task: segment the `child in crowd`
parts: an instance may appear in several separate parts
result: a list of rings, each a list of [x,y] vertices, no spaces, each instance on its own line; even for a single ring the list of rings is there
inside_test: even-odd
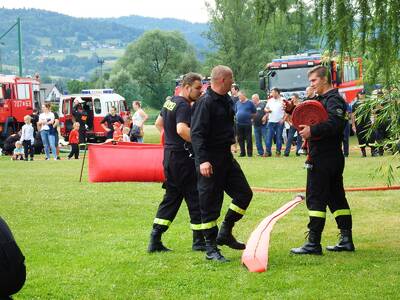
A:
[[[13,155],[12,160],[24,160],[24,148],[22,147],[22,143],[19,141],[18,140],[15,144],[15,148],[16,147],[13,152]]]
[[[130,142],[129,131],[130,133],[130,128],[128,127],[124,127],[123,130],[123,142]]]
[[[69,143],[71,146],[71,151],[68,156],[68,159],[71,159],[73,155],[77,160],[79,157],[79,130],[80,126],[79,122],[75,122],[73,125],[73,129],[70,133],[69,138]]]
[[[28,159],[28,155],[30,156],[30,160],[33,161],[34,153],[34,129],[31,123],[31,119],[32,119],[30,115],[26,115],[24,118],[25,125],[22,126],[20,142],[22,143],[24,150],[24,154],[26,162]]]
[[[119,122],[114,122],[113,125],[114,130],[113,135],[113,141],[120,142],[118,141],[122,141],[123,137],[123,135],[120,128],[121,127],[121,123]]]

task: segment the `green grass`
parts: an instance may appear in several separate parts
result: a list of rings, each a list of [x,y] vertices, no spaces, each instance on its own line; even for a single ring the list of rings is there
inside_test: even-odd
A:
[[[81,161],[42,161],[38,155],[34,162],[13,162],[7,157],[0,157],[1,190],[0,195],[0,214],[9,223],[26,258],[28,277],[25,287],[14,299],[272,299],[397,299],[400,281],[399,191],[347,193],[354,218],[354,238],[357,249],[355,253],[326,253],[321,257],[309,256],[301,257],[289,255],[289,248],[303,244],[307,220],[305,205],[301,205],[276,224],[271,238],[268,273],[251,274],[240,264],[241,252],[223,247],[223,254],[231,259],[231,263],[220,265],[205,261],[203,254],[191,252],[191,237],[187,210],[185,203],[162,240],[175,251],[165,254],[147,254],[146,249],[154,215],[163,194],[160,183],[88,183],[85,169],[83,183],[78,183]],[[238,159],[251,185],[259,187],[305,187],[305,172],[302,167],[304,158],[291,157],[247,158]],[[260,221],[293,197],[292,193],[256,193],[245,217],[234,229],[239,239],[246,240]],[[372,177],[376,168],[388,158],[360,158],[357,149],[352,148],[351,157],[346,161],[345,186],[369,186],[382,185],[384,180]],[[322,240],[323,246],[337,242],[337,232],[333,218],[329,216]],[[146,126],[145,141],[157,142],[158,138],[156,130]],[[226,197],[223,212],[227,209],[230,200]]]

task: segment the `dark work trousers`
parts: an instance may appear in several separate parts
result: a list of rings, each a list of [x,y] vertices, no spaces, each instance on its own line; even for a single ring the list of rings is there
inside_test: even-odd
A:
[[[350,133],[351,127],[348,121],[346,121],[346,122],[343,134],[343,152],[346,157],[349,155],[349,145]]]
[[[344,158],[342,153],[338,152],[330,154],[326,154],[322,157],[312,158],[313,165],[312,169],[307,169],[307,178],[306,201],[310,219],[308,226],[309,229],[318,233],[322,232],[325,224],[326,214],[326,207],[328,206],[336,221],[339,229],[352,229],[352,219],[350,209],[345,194],[343,183]]]
[[[213,172],[212,177],[204,177],[199,172],[199,166],[196,166],[198,174],[198,185],[202,226],[204,230],[204,234],[207,239],[215,239],[218,232],[217,219],[219,218],[223,202],[224,191],[233,199],[230,205],[224,221],[228,223],[232,224],[241,219],[249,205],[253,194],[251,189],[240,166],[231,154],[230,150],[212,153],[209,157]]]
[[[26,278],[26,270],[24,262],[25,259],[23,255],[15,241],[9,228],[5,222],[1,217],[0,220],[0,299],[8,299],[8,296],[14,294],[20,290],[23,286],[25,282]]]
[[[86,143],[86,132],[85,125],[82,125],[81,123],[79,130],[79,142],[80,144],[85,143]],[[111,137],[112,139],[112,136]]]
[[[368,131],[371,125],[368,123],[361,122],[356,124],[356,134],[360,148],[363,149],[367,146],[371,147],[371,155],[374,150],[375,148],[375,139],[373,134],[372,133],[369,137],[368,135]]]
[[[28,157],[28,154],[32,159],[34,156],[34,152],[33,143],[32,145],[31,140],[25,140],[22,142],[24,149],[25,159],[29,158]]]
[[[246,153],[246,148],[247,150],[247,154],[248,156],[252,156],[253,149],[252,140],[252,125],[245,125],[237,124],[237,129],[238,141],[240,148],[240,155],[245,157]],[[245,144],[246,142],[246,146],[245,148]]]
[[[165,232],[175,218],[183,200],[185,199],[189,212],[191,227],[194,230],[201,230],[201,218],[199,204],[199,199],[197,189],[197,182],[194,158],[189,157],[189,151],[177,151],[166,149],[164,149],[164,160],[163,160],[165,179],[163,186],[165,189],[165,194],[162,201],[159,206],[154,222],[153,227]]]
[[[79,145],[77,144],[70,144],[71,146],[71,150],[68,156],[68,158],[72,158],[72,156],[74,156],[76,160],[77,159],[79,158]]]

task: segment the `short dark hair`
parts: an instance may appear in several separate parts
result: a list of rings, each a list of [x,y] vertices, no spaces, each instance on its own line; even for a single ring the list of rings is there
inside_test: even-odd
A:
[[[276,87],[272,87],[271,89],[271,93],[272,91],[276,91],[279,95],[280,93],[280,89]]]
[[[134,103],[133,104],[138,106],[140,109],[141,105],[141,102],[137,100],[132,102]]]
[[[202,81],[202,76],[200,74],[192,72],[189,72],[183,76],[182,83],[182,87],[186,86],[187,85],[191,86],[193,85],[195,81]]]
[[[319,78],[327,78],[327,82],[330,84],[332,83],[330,71],[329,72],[328,68],[322,65],[319,65],[314,67],[308,71],[308,77],[310,77],[310,75],[315,73]]]
[[[239,91],[240,90],[238,85],[237,84],[233,84],[232,87],[233,88],[237,91]]]

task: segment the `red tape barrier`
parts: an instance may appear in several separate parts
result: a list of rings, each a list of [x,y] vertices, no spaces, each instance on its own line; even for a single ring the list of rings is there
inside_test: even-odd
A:
[[[377,186],[375,187],[353,187],[345,188],[346,193],[347,192],[368,191],[379,191],[396,190],[400,190],[400,186]],[[289,188],[285,189],[273,188],[268,188],[252,187],[252,190],[255,192],[271,193],[290,192],[304,192],[307,190],[304,188]]]

